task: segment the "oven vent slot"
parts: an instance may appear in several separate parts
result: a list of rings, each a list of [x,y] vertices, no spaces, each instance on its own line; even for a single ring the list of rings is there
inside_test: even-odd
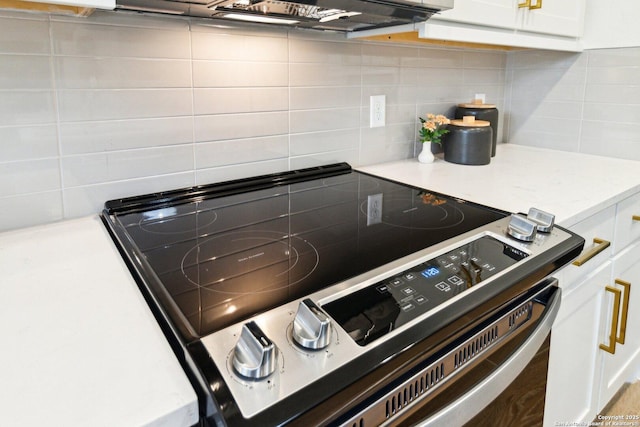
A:
[[[531,302],[521,307],[509,316],[509,327],[510,329],[516,326],[520,323],[519,320],[524,316],[526,316],[526,319],[530,318],[532,311],[533,303]]]
[[[445,377],[444,368],[444,363],[441,363],[430,370],[424,373],[407,384],[386,400],[385,407],[385,411],[386,419],[394,415],[403,408],[407,406],[427,391],[439,383]]]
[[[484,333],[468,344],[463,348],[454,354],[454,369],[457,369],[474,358],[476,356],[480,354],[497,340],[499,336],[497,325]],[[509,319],[511,329],[511,315]]]
[[[345,427],[386,426],[395,425],[398,418],[410,408],[428,397],[443,384],[455,377],[472,361],[481,360],[480,356],[528,323],[533,317],[533,302],[527,302],[515,308],[487,326],[477,332],[444,355],[426,366],[400,384],[383,393],[377,400],[360,409],[355,411],[353,416],[339,425]]]

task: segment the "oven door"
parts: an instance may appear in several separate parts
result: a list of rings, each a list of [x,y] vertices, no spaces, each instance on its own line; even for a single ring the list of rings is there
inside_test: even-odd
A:
[[[403,374],[391,380],[387,376],[387,384],[376,391],[346,414],[325,424],[347,426],[395,425],[442,426],[505,426],[509,425],[540,426],[543,418],[549,339],[552,324],[560,307],[561,292],[556,279],[547,278],[535,287],[535,292],[524,295],[498,308],[479,324],[458,334],[457,338],[430,355],[420,363],[405,368]]]

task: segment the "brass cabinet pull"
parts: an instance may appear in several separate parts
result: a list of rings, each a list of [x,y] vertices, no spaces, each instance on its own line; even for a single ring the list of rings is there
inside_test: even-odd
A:
[[[581,266],[601,252],[610,246],[610,242],[606,240],[595,237],[592,242],[597,245],[583,253],[579,258],[575,260],[572,264],[577,266]]]
[[[627,321],[629,306],[631,283],[624,281],[620,279],[615,279],[615,283],[624,287],[624,300],[622,304],[622,311],[620,329],[620,333],[616,340],[618,343],[623,344],[625,343],[625,337],[626,333]]]
[[[632,220],[635,221],[640,221],[640,215],[632,215]]]
[[[531,10],[536,9],[541,9],[542,7],[542,0],[536,0],[536,4],[534,5],[529,5],[529,9]]]
[[[609,345],[601,344],[600,343],[599,348],[612,354],[615,354],[615,350],[616,346],[617,338],[618,321],[620,305],[621,295],[621,291],[618,289],[609,286],[605,286],[605,291],[613,293],[614,297],[613,311],[612,316],[610,332],[609,339]]]
[[[531,8],[531,0],[526,0],[522,3],[518,3],[518,7],[521,8],[528,7],[526,8]]]
[[[631,285],[630,283],[620,279],[615,279],[615,283],[624,287],[624,300],[622,303],[622,313],[620,313],[620,307],[622,298],[623,298],[621,290],[609,286],[605,286],[605,290],[614,294],[614,299],[611,326],[609,338],[609,345],[600,344],[600,348],[612,354],[615,354],[616,343],[625,344],[629,304]],[[618,318],[621,317],[619,334],[618,331]]]

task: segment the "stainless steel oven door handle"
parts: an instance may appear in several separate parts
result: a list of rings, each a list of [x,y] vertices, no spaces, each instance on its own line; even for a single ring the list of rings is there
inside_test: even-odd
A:
[[[516,351],[499,367],[463,396],[429,418],[416,425],[420,427],[440,427],[444,425],[453,426],[463,425],[480,412],[501,394],[516,378],[533,358],[542,346],[550,331],[560,307],[561,297],[561,291],[559,287],[550,298],[545,309],[545,313],[534,331]]]

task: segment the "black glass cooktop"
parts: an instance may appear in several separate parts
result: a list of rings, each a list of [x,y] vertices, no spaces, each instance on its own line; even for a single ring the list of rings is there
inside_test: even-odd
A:
[[[273,307],[283,304],[504,217],[507,213],[354,171],[342,163],[335,173],[301,174],[300,178],[289,172],[286,179],[278,179],[278,175],[269,176],[268,182],[247,180],[109,202],[106,209],[124,229],[136,252],[162,289],[156,291],[174,307],[178,316],[187,321],[195,339]]]

